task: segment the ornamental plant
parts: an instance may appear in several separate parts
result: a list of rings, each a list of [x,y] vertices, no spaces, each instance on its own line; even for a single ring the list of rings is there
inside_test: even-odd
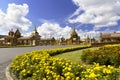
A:
[[[60,49],[56,50],[54,49],[52,50],[38,50],[26,53],[15,57],[12,62],[10,66],[10,72],[16,76],[18,80],[103,80],[117,80],[119,78],[120,68],[114,68],[114,67],[109,65],[107,66],[101,66],[98,64],[94,63],[94,65],[92,66],[88,66],[82,65],[82,66],[78,64],[74,63],[67,59],[55,58],[54,58],[51,56],[50,55],[55,53],[56,55],[59,50],[60,53],[60,50],[63,51],[66,49]]]
[[[81,57],[82,61],[86,63],[91,64],[94,62],[99,63],[101,65],[112,65],[116,67],[119,67],[120,63],[120,45],[112,45],[114,46],[110,45],[106,45],[108,46],[104,46],[94,50],[93,49],[91,50],[92,49],[84,50],[82,56]]]
[[[63,79],[76,79],[76,77],[81,75],[81,72],[86,68],[84,67],[83,67],[75,63],[73,63],[69,60],[66,59],[54,58],[50,56],[44,51],[35,51],[33,52],[24,54],[20,56],[17,56],[13,61],[11,64],[10,69],[13,74],[19,79],[22,80],[27,80],[25,79],[30,80],[28,79],[33,80],[41,80],[45,79],[44,80]]]
[[[82,76],[83,74],[82,79],[85,80],[119,80],[120,79],[119,74],[120,76],[120,68],[114,68],[114,67],[110,65],[106,66],[104,65],[100,66],[99,63],[93,63],[95,64],[90,67],[86,68],[86,70],[82,72]]]

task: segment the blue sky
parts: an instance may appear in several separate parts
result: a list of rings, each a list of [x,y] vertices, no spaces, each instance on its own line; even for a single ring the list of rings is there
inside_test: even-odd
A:
[[[61,24],[65,24],[64,22],[67,17],[75,11],[77,6],[72,3],[72,1],[66,0],[33,0],[35,1],[31,0],[25,0],[27,1],[19,0],[21,1],[16,1],[14,2],[18,4],[27,3],[29,7],[29,12],[27,17],[31,19],[29,20],[31,20],[37,24],[39,20],[43,20],[41,19],[46,20],[55,21],[61,23]]]
[[[58,38],[64,36],[62,37],[68,38],[71,31],[74,25],[78,34],[81,38],[87,38],[85,37],[90,36],[94,37],[98,36],[100,32],[113,32],[115,31],[120,32],[120,10],[119,12],[120,6],[120,0],[11,0],[3,1],[1,0],[0,3],[0,34],[7,34],[7,33],[10,29],[14,29],[19,28],[23,34],[24,35],[30,35],[34,27],[34,24],[36,24],[39,34],[44,38],[48,37],[49,38],[50,36]]]

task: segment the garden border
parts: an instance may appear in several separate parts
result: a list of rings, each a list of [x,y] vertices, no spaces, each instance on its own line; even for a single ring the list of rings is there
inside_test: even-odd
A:
[[[12,73],[11,75],[10,68],[10,64],[6,67],[5,71],[5,75],[7,80],[18,80]]]
[[[6,67],[5,71],[5,75],[7,80],[18,80],[15,75],[13,75],[10,71],[10,64]],[[92,46],[87,46],[83,47],[83,46],[79,48],[81,49],[90,48]],[[77,48],[73,50],[72,49],[69,51],[74,51],[80,49],[78,48]],[[53,55],[57,55],[55,54],[49,54],[52,56]],[[68,52],[67,50],[66,52]],[[68,49],[69,49],[69,48],[68,47]],[[62,53],[63,53],[63,52],[62,51]]]

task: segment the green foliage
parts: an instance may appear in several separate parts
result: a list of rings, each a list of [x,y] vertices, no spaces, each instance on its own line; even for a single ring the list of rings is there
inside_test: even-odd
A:
[[[11,64],[10,69],[11,72],[20,80],[102,80],[100,79],[109,80],[117,80],[120,70],[119,68],[115,68],[111,66],[101,66],[98,64],[94,64],[94,65],[89,67],[84,65],[82,66],[78,64],[74,63],[67,59],[55,58],[49,55],[51,55],[63,52],[66,50],[67,52],[67,47],[66,49],[62,49],[44,50],[35,51],[26,53],[15,57]],[[72,47],[71,49],[73,50]]]
[[[87,50],[83,51],[83,54],[81,56],[82,61],[88,63],[88,64],[92,64],[94,62],[99,63],[101,65],[112,65],[116,67],[119,67],[120,63],[120,46],[118,45],[113,45],[115,46],[110,45],[108,46],[101,47],[95,50]]]
[[[109,66],[102,65],[104,66],[101,66],[97,63],[98,64],[94,63],[94,65],[90,66],[92,67],[86,68],[86,70],[82,72],[82,76],[83,74],[82,78],[83,76],[84,80],[119,80],[119,76],[120,70],[119,68],[113,68],[115,67],[108,65]]]
[[[90,48],[92,46],[72,46],[74,47],[62,48],[58,48],[47,50],[45,51],[49,54],[51,55],[49,56],[53,56],[63,53],[73,51],[87,48]],[[41,50],[40,49],[40,51],[41,51]]]
[[[54,58],[50,56],[49,55],[49,54],[44,51],[34,51],[34,52],[23,54],[25,55],[18,56],[14,59],[12,63],[10,69],[11,67],[11,72],[15,74],[16,75],[18,79],[23,80],[29,79],[34,80],[41,80],[45,79],[47,80],[60,79],[71,78],[75,79],[78,74],[80,77],[80,73],[86,68],[80,66],[80,65],[73,63],[69,60],[66,59]],[[77,72],[78,71],[80,72]]]

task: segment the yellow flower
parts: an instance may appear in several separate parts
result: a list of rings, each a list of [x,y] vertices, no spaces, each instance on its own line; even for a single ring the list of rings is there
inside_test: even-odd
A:
[[[67,80],[70,80],[70,76],[67,76]]]
[[[95,78],[97,75],[95,73],[91,73],[89,76],[89,78]]]
[[[68,70],[71,71],[71,68],[69,66]]]
[[[32,74],[35,76],[38,74],[34,73]]]
[[[76,77],[76,80],[80,80],[80,78],[78,77]]]
[[[108,68],[113,69],[114,69],[114,67],[109,65],[108,64]]]
[[[111,70],[107,70],[108,75],[109,74],[112,73]]]
[[[85,80],[85,78],[80,79],[83,80]]]
[[[100,68],[102,67],[98,66],[93,69],[95,70],[100,70]]]
[[[45,78],[43,78],[43,80],[48,80]]]
[[[69,76],[70,74],[70,72],[68,72],[64,74],[66,75],[64,76]]]
[[[23,68],[22,73],[25,73],[27,71],[24,69]]]
[[[27,71],[27,73],[30,73],[30,71]]]
[[[103,73],[107,73],[108,74],[112,73],[110,69],[105,69],[107,68],[103,69]]]
[[[52,69],[55,69],[54,65],[53,67],[52,65]]]
[[[64,78],[65,77],[61,76],[61,80],[64,80]]]
[[[67,63],[64,65],[68,66],[70,64]]]

